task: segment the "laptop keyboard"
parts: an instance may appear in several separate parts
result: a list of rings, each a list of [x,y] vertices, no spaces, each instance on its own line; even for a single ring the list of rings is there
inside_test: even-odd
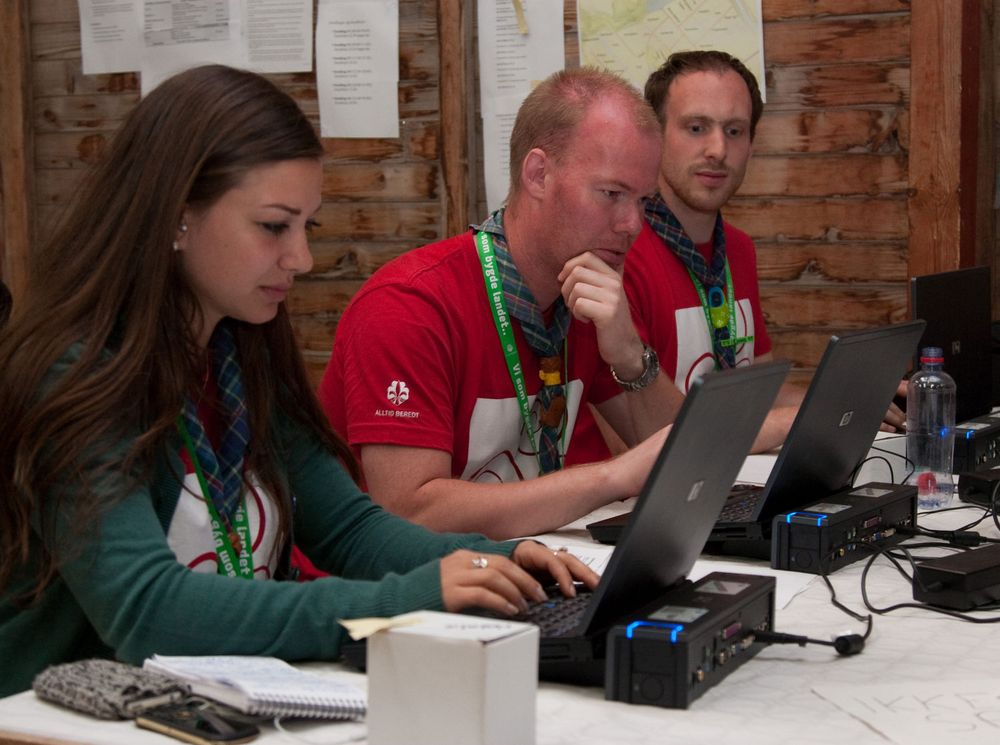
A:
[[[749,522],[752,518],[753,512],[759,500],[763,490],[759,485],[737,484],[732,487],[726,503],[719,517],[717,522]]]
[[[526,613],[517,616],[512,619],[534,624],[540,627],[542,637],[555,637],[564,635],[576,629],[579,623],[579,618],[591,600],[591,592],[578,590],[577,596],[570,598],[562,595],[556,587],[553,596],[544,601],[530,604]]]

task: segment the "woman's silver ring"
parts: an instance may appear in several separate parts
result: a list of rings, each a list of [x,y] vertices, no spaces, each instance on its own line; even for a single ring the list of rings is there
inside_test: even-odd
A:
[[[559,547],[553,551],[554,555],[558,556],[562,553],[567,553],[569,549],[565,546],[561,546]]]
[[[486,557],[482,556],[479,556],[471,560],[473,567],[477,568],[484,569],[488,567],[488,561]]]

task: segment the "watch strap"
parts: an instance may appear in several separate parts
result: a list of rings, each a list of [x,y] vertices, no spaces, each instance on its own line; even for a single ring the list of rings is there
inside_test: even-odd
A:
[[[655,350],[645,343],[642,357],[643,363],[643,369],[639,376],[632,380],[624,380],[619,377],[613,367],[609,368],[615,381],[625,390],[631,392],[635,392],[644,389],[654,381],[658,375],[660,370],[658,356]]]

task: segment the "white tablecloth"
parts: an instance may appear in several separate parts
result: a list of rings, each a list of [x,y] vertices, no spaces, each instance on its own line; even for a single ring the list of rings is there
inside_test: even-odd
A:
[[[960,740],[964,744],[995,741],[1000,734],[1000,649],[995,625],[966,623],[918,609],[875,617],[874,630],[862,655],[839,658],[831,647],[781,645],[767,648],[708,691],[686,711],[604,701],[602,689],[540,683],[537,702],[537,744],[542,745],[608,745],[644,743],[700,743],[746,745],[781,742],[839,745],[939,743]],[[25,733],[87,743],[166,743],[162,736],[136,730],[130,723],[103,723],[39,702],[30,692],[0,700],[0,744],[5,743],[3,732]],[[842,633],[861,633],[865,626],[833,607],[826,585],[816,576],[778,573],[779,597],[776,630],[826,639]],[[363,724],[307,724],[294,726],[302,741],[267,728],[259,742],[338,743],[365,736]],[[869,596],[880,606],[912,599],[910,584],[884,561],[875,565],[868,578]],[[603,551],[586,536],[585,523],[631,506],[621,502],[544,539],[556,545],[581,546],[596,556]],[[839,569],[831,578],[840,601],[863,613],[860,583],[864,561]],[[981,509],[922,516],[921,525],[933,527],[958,527]],[[758,481],[768,466],[765,458],[750,458],[743,478]],[[315,665],[316,669],[337,671],[364,686],[364,676],[345,672],[335,665]],[[735,571],[764,570],[763,563],[747,562],[725,565]],[[985,536],[1000,537],[991,521],[980,529]],[[699,562],[695,572],[718,568],[720,564]]]

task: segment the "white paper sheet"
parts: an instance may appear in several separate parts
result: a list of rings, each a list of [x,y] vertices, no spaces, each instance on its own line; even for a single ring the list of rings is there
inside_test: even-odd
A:
[[[813,686],[813,691],[847,713],[863,721],[889,741],[898,745],[935,740],[941,743],[959,742],[963,745],[994,745],[1000,735],[1000,683],[995,679],[964,679],[957,677],[952,680],[936,679],[919,683],[904,680],[878,685],[831,685]],[[962,665],[956,660],[956,669]]]
[[[488,208],[493,211],[502,204],[509,187],[509,138],[518,107],[534,86],[554,72],[564,68],[563,0],[478,0],[478,25],[480,80],[480,96],[484,136],[484,167]],[[518,4],[523,10],[523,23],[519,23]]]
[[[490,211],[497,209],[506,199],[510,182],[510,150],[509,146],[511,134],[519,107],[525,95],[518,96],[506,96],[492,100],[489,113],[484,109],[483,116],[484,175],[487,195],[487,206]]]
[[[246,59],[244,46],[241,39],[242,9],[239,0],[144,0],[143,35],[144,48],[141,63],[141,91],[144,96],[161,82],[176,73],[199,64],[218,63],[238,67],[245,67]]]
[[[141,39],[141,24],[142,0],[78,0],[83,68],[84,74],[94,74],[128,72],[140,69],[142,48]]]
[[[532,624],[496,618],[480,617],[455,613],[446,613],[430,611],[418,611],[395,617],[398,623],[391,626],[394,633],[441,638],[472,640],[487,642],[494,641],[535,629]]]
[[[220,63],[264,73],[312,71],[312,0],[78,0],[84,74],[140,71],[143,96],[169,76],[195,65],[211,63]]]
[[[316,42],[316,69],[322,137],[385,137],[394,138],[399,136],[398,89],[399,50],[398,39],[398,0],[320,0],[317,17]]]
[[[244,42],[246,47],[247,67],[258,72],[304,72],[312,70],[313,9],[312,0],[243,0],[245,24]]]
[[[776,578],[775,603],[778,609],[785,608],[798,594],[802,592],[816,579],[817,575],[773,569],[759,562],[723,559],[712,559],[698,558],[687,578],[695,581],[715,571],[771,576]],[[571,553],[598,574],[603,574],[611,558],[613,547],[595,543],[588,544],[563,537],[556,534],[548,534],[534,538],[554,549],[565,544]]]

